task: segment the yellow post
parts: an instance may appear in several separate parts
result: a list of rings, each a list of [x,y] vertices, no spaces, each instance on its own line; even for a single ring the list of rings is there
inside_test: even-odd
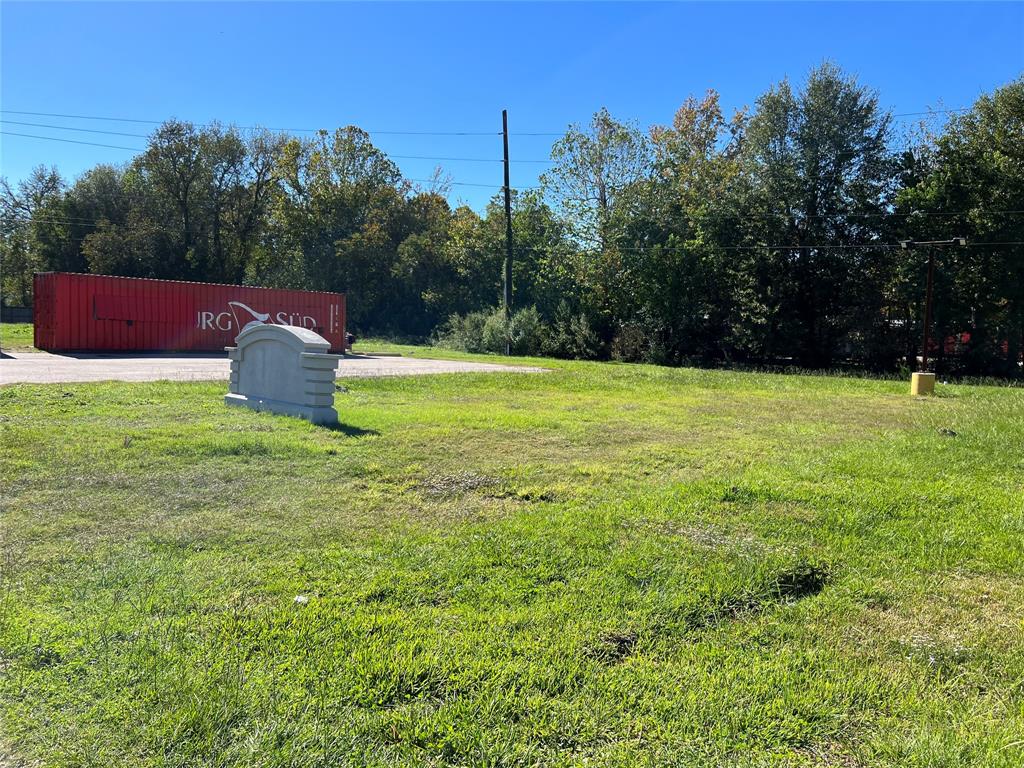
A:
[[[936,377],[934,373],[924,372],[913,372],[911,380],[911,396],[917,396],[934,394]]]

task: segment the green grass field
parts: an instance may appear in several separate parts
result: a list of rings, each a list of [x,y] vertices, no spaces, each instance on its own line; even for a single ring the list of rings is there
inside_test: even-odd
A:
[[[30,351],[34,349],[33,327],[31,323],[0,323],[0,349],[16,351]]]
[[[0,764],[39,766],[922,766],[1021,766],[1024,758],[1024,394],[1019,388],[946,386],[936,398],[910,399],[907,383],[551,361],[547,375],[471,375],[343,381],[336,402],[345,425],[337,430],[222,406],[223,383],[14,386],[0,389],[2,511],[0,546]]]

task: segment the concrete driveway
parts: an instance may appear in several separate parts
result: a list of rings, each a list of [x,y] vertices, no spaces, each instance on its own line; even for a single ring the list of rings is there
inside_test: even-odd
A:
[[[0,356],[0,385],[20,383],[64,383],[105,381],[208,380],[229,379],[229,363],[226,354],[53,354],[41,352],[5,352]],[[529,373],[544,372],[544,368],[461,361],[435,360],[406,357],[351,355],[340,360],[337,378],[396,376],[473,372],[508,372]]]

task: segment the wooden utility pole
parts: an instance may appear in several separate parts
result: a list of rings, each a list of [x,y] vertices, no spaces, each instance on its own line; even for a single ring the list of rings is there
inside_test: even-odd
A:
[[[510,327],[512,308],[512,275],[513,241],[511,213],[510,170],[508,133],[507,110],[502,110],[504,159],[504,196],[506,231],[506,253],[504,265],[504,311],[506,330],[506,339],[505,350],[506,356],[510,354],[510,340],[507,335]]]
[[[935,257],[934,248],[929,248],[926,284],[926,291],[924,321],[922,351],[922,356],[921,371],[927,371],[928,367],[928,355],[930,343],[930,328],[932,320],[933,285],[934,285],[934,263]]]
[[[931,327],[933,311],[933,301],[936,246],[967,246],[967,240],[963,236],[947,240],[918,241],[908,240],[899,241],[902,249],[911,250],[924,246],[928,248],[928,255],[921,360],[920,370],[911,374],[911,394],[915,396],[934,393],[936,373],[927,372],[929,347],[931,343]],[[944,339],[940,338],[940,345],[944,343]]]

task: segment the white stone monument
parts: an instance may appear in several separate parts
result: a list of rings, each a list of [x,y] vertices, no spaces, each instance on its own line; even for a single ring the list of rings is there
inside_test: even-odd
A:
[[[338,415],[333,406],[335,369],[341,356],[327,353],[331,344],[317,333],[300,327],[268,324],[253,322],[244,327],[236,339],[236,347],[226,347],[231,361],[229,392],[225,398],[225,404],[249,407],[256,410],[301,417],[320,425],[337,423]]]

